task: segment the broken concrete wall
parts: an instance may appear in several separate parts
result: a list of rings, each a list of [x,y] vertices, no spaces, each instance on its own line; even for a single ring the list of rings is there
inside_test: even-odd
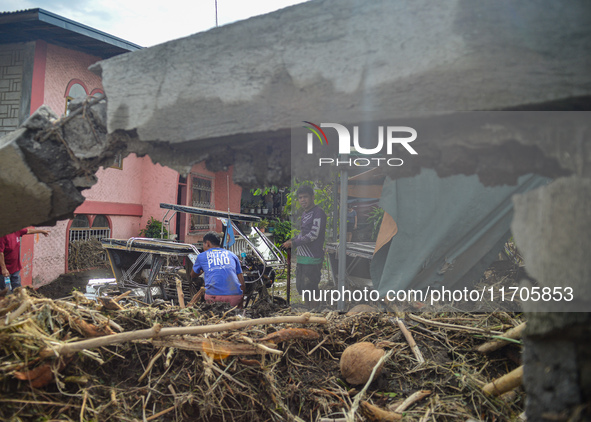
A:
[[[246,163],[242,171],[237,165],[235,181],[246,184],[290,183],[287,167],[273,168],[265,153],[249,156],[248,151],[272,151],[283,165],[289,152],[290,128],[306,120],[354,124],[445,115],[460,110],[533,109],[571,109],[575,101],[589,105],[591,56],[580,53],[591,50],[591,11],[584,1],[571,2],[567,9],[550,0],[517,3],[508,1],[485,3],[460,0],[445,2],[434,7],[431,1],[396,2],[392,1],[327,0],[311,2],[100,62],[94,69],[101,74],[108,99],[108,132],[120,130],[136,134],[141,141],[130,146],[132,152],[150,152],[151,158],[183,171],[201,159],[223,167],[226,154]],[[494,144],[471,137],[469,148],[463,139],[436,140],[424,145],[421,166],[435,168],[442,160],[453,165],[476,161],[479,172],[498,173],[488,147],[507,144],[512,138],[499,138]],[[516,169],[533,148],[560,161],[565,157],[537,143],[540,139],[519,141],[509,158]],[[167,144],[173,144],[176,154],[170,154]],[[519,173],[506,165],[501,170]],[[415,175],[419,167],[408,167]],[[451,175],[453,169],[441,169]],[[520,175],[510,174],[505,179]]]
[[[101,165],[110,164],[117,153],[124,150],[125,144],[118,135],[107,135],[104,124],[105,114],[105,101],[91,107],[86,103],[73,104],[74,110],[70,116],[58,120],[56,115],[47,107],[42,107],[23,123],[23,127],[7,135],[0,139],[0,204],[0,236],[30,225],[51,225],[59,220],[71,218],[75,209],[85,200],[80,191],[89,187],[97,181],[94,174]]]
[[[585,311],[585,313],[546,313],[556,306],[556,302],[544,300],[524,304],[525,310],[529,312],[524,363],[524,378],[528,395],[526,408],[528,419],[539,421],[556,420],[578,413],[591,398],[591,313],[591,218],[591,178],[574,176],[569,178],[560,178],[549,185],[514,198],[515,212],[512,228],[515,240],[523,254],[527,272],[541,288],[551,289],[553,296],[557,290],[567,297],[569,288],[572,293],[572,300],[564,301],[561,309]],[[525,288],[531,289],[531,283],[523,282]],[[591,161],[587,160],[584,165],[589,166]]]

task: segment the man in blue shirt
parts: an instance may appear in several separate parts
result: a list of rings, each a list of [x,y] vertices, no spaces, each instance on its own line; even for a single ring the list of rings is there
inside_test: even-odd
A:
[[[208,302],[226,302],[233,306],[242,307],[243,295],[245,284],[240,262],[237,256],[228,250],[221,248],[219,238],[215,232],[208,232],[203,239],[203,246],[204,252],[198,255],[192,270],[192,276],[197,276],[203,273],[206,291],[204,299]]]

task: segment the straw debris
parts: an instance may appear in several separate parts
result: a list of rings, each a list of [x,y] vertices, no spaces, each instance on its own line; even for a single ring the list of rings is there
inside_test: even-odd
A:
[[[167,305],[139,306],[136,302],[122,298],[115,301],[122,309],[114,310],[78,295],[66,300],[47,299],[28,289],[22,288],[0,300],[0,419],[41,420],[97,420],[104,421],[161,420],[279,421],[290,420],[369,420],[372,413],[385,415],[393,420],[510,420],[523,412],[524,394],[520,387],[501,398],[485,393],[483,386],[519,367],[520,344],[513,343],[489,354],[477,353],[476,347],[523,322],[521,316],[504,312],[481,314],[445,312],[418,315],[407,313],[402,317],[393,313],[321,314],[294,314],[287,310],[276,310],[256,326],[256,311],[232,309],[225,305],[200,303],[184,309]],[[369,342],[387,351],[388,358],[383,361],[383,371],[360,392],[344,380],[340,372],[339,361],[346,347],[361,342]],[[401,319],[424,359],[423,364],[418,362],[396,317]]]

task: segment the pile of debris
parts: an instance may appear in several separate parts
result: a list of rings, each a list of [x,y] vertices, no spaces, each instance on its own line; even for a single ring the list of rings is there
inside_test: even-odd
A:
[[[193,307],[147,306],[119,303],[119,310],[108,310],[104,306],[75,293],[72,300],[46,299],[27,288],[0,299],[0,383],[2,391],[0,418],[26,420],[53,419],[117,421],[124,420],[396,420],[505,420],[517,417],[524,408],[524,394],[519,387],[501,396],[502,391],[519,385],[519,378],[506,388],[500,383],[485,387],[494,379],[520,366],[520,345],[518,340],[494,340],[509,345],[497,351],[484,353],[476,350],[478,346],[521,324],[521,319],[512,314],[455,314],[451,312],[418,315],[394,313],[330,313],[320,316],[289,314],[288,310],[276,312],[272,317],[256,319],[245,318],[243,310],[230,309],[224,304],[198,304]],[[381,357],[377,363],[358,356],[348,363],[340,361],[345,349],[356,343],[368,343]],[[361,380],[344,375],[364,368],[370,370]]]
[[[98,267],[106,265],[106,254],[99,240],[91,237],[91,238],[73,241],[69,243],[68,262],[68,268],[70,271],[85,270],[85,269]]]

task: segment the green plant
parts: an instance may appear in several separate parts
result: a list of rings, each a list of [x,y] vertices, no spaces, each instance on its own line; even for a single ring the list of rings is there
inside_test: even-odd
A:
[[[251,194],[255,196],[264,196],[268,194],[270,192],[274,193],[278,193],[278,189],[279,190],[277,186],[273,185],[274,186],[261,188],[254,189],[250,189]]]
[[[324,210],[327,215],[327,227],[332,227],[333,213],[333,195],[334,183],[315,183],[311,181],[301,181],[294,180],[291,188],[286,197],[287,198],[284,210],[284,214],[289,215],[292,213],[292,206],[296,205],[293,209],[294,213],[292,216],[292,220],[297,221],[302,211],[297,198],[297,191],[301,186],[308,185],[312,187],[315,193],[314,198],[314,203]]]
[[[163,238],[168,240],[168,231],[163,226],[162,222],[151,217],[147,224],[145,229],[140,229],[140,236],[148,238],[152,238],[161,239],[161,232],[163,232]]]
[[[257,227],[262,230],[263,230],[269,226],[269,220],[265,219],[261,219],[257,224]]]
[[[285,241],[289,240],[292,236],[292,227],[290,221],[277,221],[274,226],[274,230],[273,234],[275,243],[278,247],[282,245]]]
[[[374,207],[370,213],[368,217],[367,222],[371,224],[372,230],[372,241],[376,240],[378,235],[382,220],[383,220],[384,210],[379,207]]]

